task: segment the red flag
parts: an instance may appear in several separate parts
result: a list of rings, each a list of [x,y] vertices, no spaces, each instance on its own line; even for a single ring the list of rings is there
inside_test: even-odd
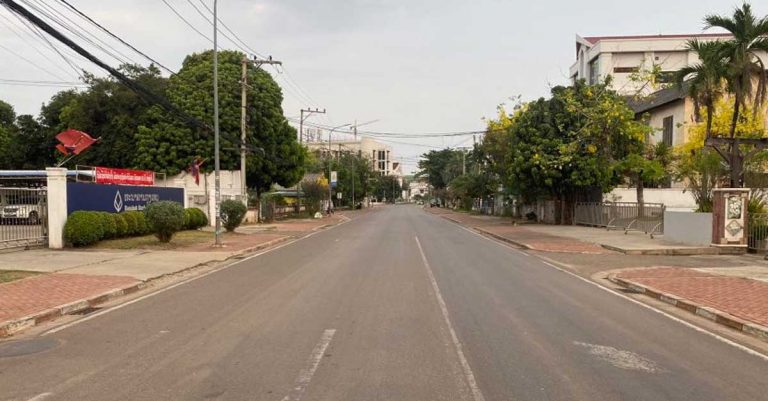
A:
[[[203,164],[205,160],[200,160],[199,158],[195,158],[192,162],[189,167],[189,172],[195,179],[196,186],[197,185],[199,185],[200,171],[200,169]]]
[[[61,143],[55,147],[64,154],[67,155],[73,154],[78,155],[98,140],[93,138],[85,132],[70,129],[57,134],[56,139]]]

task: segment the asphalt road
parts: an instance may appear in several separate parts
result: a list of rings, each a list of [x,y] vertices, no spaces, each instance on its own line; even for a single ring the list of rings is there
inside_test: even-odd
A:
[[[0,400],[473,400],[768,400],[768,362],[550,266],[536,258],[478,236],[454,224],[411,206],[392,206],[206,276],[46,336],[0,346]],[[8,356],[35,348],[51,348],[35,354]]]

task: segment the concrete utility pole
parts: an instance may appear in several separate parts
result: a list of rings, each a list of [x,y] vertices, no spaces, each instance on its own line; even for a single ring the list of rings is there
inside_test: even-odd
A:
[[[316,107],[314,110],[310,109],[303,109],[303,107],[300,111],[300,123],[299,136],[300,144],[303,143],[303,139],[304,135],[303,130],[303,124],[305,119],[310,117],[313,114],[326,114],[326,109],[320,110]],[[304,116],[305,112],[307,114],[306,118]]]
[[[241,139],[240,152],[241,160],[240,164],[242,193],[247,204],[248,195],[247,194],[246,169],[247,162],[246,155],[247,151],[246,144],[246,138],[247,130],[246,126],[247,98],[247,88],[249,87],[247,83],[247,69],[249,61],[248,57],[244,55],[241,62],[242,69],[241,76]],[[275,65],[283,65],[280,61],[273,60],[271,56],[265,60],[254,59],[252,62],[258,70],[263,64]]]
[[[218,81],[217,30],[217,0],[214,0],[213,5],[213,69],[214,103],[214,127],[215,177],[215,246],[219,247],[222,245],[221,240],[221,225],[220,206],[221,202],[220,179],[220,148],[219,113],[218,90]]]

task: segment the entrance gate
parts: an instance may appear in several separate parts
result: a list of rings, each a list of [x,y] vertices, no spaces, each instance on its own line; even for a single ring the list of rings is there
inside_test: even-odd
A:
[[[47,191],[43,188],[22,187],[22,183],[16,182],[12,184],[8,182],[3,182],[14,186],[0,186],[0,250],[15,248],[26,248],[47,245],[48,236],[47,211]]]

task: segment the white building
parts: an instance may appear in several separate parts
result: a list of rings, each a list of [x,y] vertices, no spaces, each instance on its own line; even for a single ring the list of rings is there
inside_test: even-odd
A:
[[[659,66],[661,71],[660,83],[671,82],[674,72],[686,66],[696,64],[699,60],[696,54],[687,49],[687,42],[694,39],[702,41],[727,40],[731,38],[731,34],[708,33],[704,34],[608,36],[583,37],[576,35],[576,60],[570,68],[570,77],[573,82],[582,78],[591,84],[595,84],[610,75],[613,79],[612,86],[619,94],[633,95],[639,92],[645,94],[652,92],[653,88],[641,88],[642,83],[633,82],[630,78],[631,74],[643,71],[651,71],[654,66]]]
[[[338,157],[342,153],[352,152],[367,158],[371,161],[373,169],[383,175],[393,175],[399,177],[402,185],[402,167],[400,163],[394,160],[394,156],[391,146],[382,143],[373,139],[366,137],[361,137],[360,139],[346,140],[332,140],[329,145],[329,141],[323,141],[307,142],[306,145],[310,151],[317,152],[324,155],[330,152],[334,157]]]

